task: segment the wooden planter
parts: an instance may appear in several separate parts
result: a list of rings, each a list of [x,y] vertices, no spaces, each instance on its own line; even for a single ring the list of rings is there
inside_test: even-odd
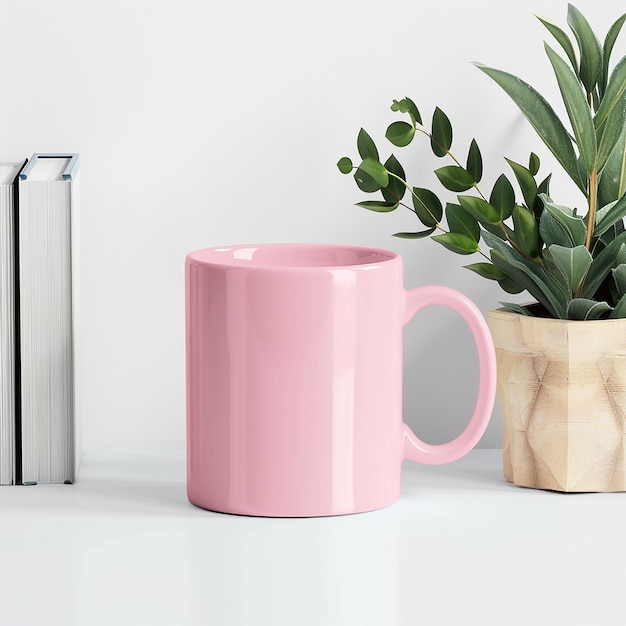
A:
[[[521,486],[568,492],[606,492],[626,490],[626,320],[570,321],[525,316],[500,309],[489,313],[487,317],[496,348],[498,372],[497,393],[504,420],[504,475],[508,481]]]

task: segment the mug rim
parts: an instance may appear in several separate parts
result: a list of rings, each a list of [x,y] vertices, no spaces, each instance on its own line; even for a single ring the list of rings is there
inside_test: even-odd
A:
[[[220,268],[236,268],[278,270],[323,270],[373,268],[377,265],[389,263],[399,259],[400,255],[393,251],[378,247],[347,244],[296,242],[266,242],[262,243],[222,245],[199,249],[189,253],[187,257],[187,262],[192,264]],[[357,255],[354,263],[339,262],[325,263],[321,262],[315,263],[311,262],[305,263],[269,262],[259,259],[252,260],[257,251],[279,251],[283,254],[291,249],[300,252],[312,252],[322,254],[330,251],[352,253]],[[224,255],[223,260],[218,254],[222,252],[237,252],[244,253],[235,259],[232,255]]]

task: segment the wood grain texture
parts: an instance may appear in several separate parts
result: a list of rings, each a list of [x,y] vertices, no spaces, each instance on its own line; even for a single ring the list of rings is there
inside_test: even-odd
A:
[[[521,486],[569,492],[605,492],[626,490],[626,320],[570,321],[523,316],[500,309],[489,313],[487,317],[496,348],[498,371],[498,397],[504,420],[503,462],[505,479]]]

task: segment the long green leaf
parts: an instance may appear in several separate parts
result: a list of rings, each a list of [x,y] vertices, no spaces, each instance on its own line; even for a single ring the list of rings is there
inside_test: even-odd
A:
[[[434,227],[423,231],[413,232],[401,232],[395,233],[392,235],[399,238],[408,239],[421,239],[429,236],[437,229]]]
[[[621,257],[626,255],[626,231],[619,235],[595,257],[590,267],[581,292],[581,296],[585,298],[589,298],[593,297],[600,286],[613,267],[619,264]]]
[[[609,73],[610,56],[616,40],[623,25],[626,20],[626,14],[624,14],[612,25],[608,32],[603,45],[603,65],[600,84],[601,90],[601,95],[603,95],[606,88],[606,84]]]
[[[545,49],[554,70],[562,97],[574,134],[581,156],[588,174],[592,173],[596,167],[596,159],[597,155],[594,123],[592,118],[590,109],[577,77],[574,73],[554,50],[545,43]]]
[[[500,302],[503,307],[513,312],[526,316],[533,316],[531,312],[527,308],[516,303]]]
[[[573,45],[567,33],[558,26],[543,18],[536,16],[554,37],[564,50],[569,59],[573,69],[576,73],[578,70],[578,63]]]
[[[581,177],[577,165],[576,155],[568,133],[561,121],[545,98],[532,87],[517,77],[502,71],[482,65],[477,65],[478,68],[492,78],[513,100],[528,120],[539,136],[550,150],[567,173],[581,190],[586,194],[586,184]]]
[[[585,242],[586,236],[586,227],[582,218],[574,214],[573,210],[555,203],[543,193],[541,197],[543,201],[545,209],[565,228],[571,240],[572,245],[570,247],[581,245]]]
[[[623,95],[626,90],[626,55],[618,62],[613,71],[607,86],[606,91],[599,108],[594,118],[595,127],[599,129],[606,120],[615,106],[617,106],[623,99]]]
[[[614,309],[609,316],[610,319],[621,319],[626,318],[626,295],[624,295],[617,303]]]
[[[606,302],[602,301],[597,301],[581,298],[575,298],[569,303],[567,309],[567,319],[572,320],[577,320],[581,321],[588,320],[598,320],[606,313],[613,310],[611,306]]]
[[[356,206],[377,212],[390,212],[395,210],[399,206],[399,202],[372,201],[363,201],[355,204]]]
[[[483,225],[498,226],[501,224],[501,217],[498,210],[490,204],[481,198],[474,196],[458,196],[459,203],[462,207]]]
[[[604,167],[600,178],[598,190],[598,202],[600,206],[604,206],[613,202],[620,198],[626,190],[626,127],[624,131],[618,139],[616,144]]]
[[[576,294],[590,267],[593,261],[592,256],[584,245],[572,248],[553,245],[548,248],[552,258],[566,277],[570,293]]]
[[[626,196],[622,196],[620,200],[610,204],[598,211],[594,231],[594,236],[598,237],[607,231],[619,220],[626,216]]]
[[[601,173],[620,139],[625,126],[626,118],[626,91],[611,112],[606,120],[600,128],[598,132],[599,138],[597,170]]]
[[[492,248],[491,255],[492,262],[523,286],[557,318],[565,318],[566,307],[568,296],[559,284],[551,277],[542,271],[538,263],[525,259],[505,242],[488,232],[483,232],[483,238],[486,244]]]
[[[540,218],[539,227],[540,234],[542,239],[547,246],[554,244],[572,247],[575,245],[566,228],[547,211],[543,211]]]
[[[611,270],[612,274],[615,285],[618,293],[620,297],[626,294],[626,264],[621,264]]]
[[[597,81],[600,75],[602,68],[602,52],[600,44],[596,35],[593,31],[587,20],[577,8],[570,3],[568,6],[568,23],[572,30],[577,40],[580,53],[580,65],[579,76],[588,93],[593,93]]]

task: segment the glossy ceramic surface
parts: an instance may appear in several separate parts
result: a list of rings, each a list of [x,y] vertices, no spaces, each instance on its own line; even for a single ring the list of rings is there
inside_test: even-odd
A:
[[[461,457],[475,446],[488,424],[494,402],[496,374],[493,344],[485,322],[477,308],[462,294],[440,286],[405,291],[401,258],[393,252],[367,248],[313,244],[263,244],[206,249],[189,254],[186,260],[187,405],[187,441],[188,497],[193,504],[216,511],[263,516],[312,516],[351,513],[381,508],[394,502],[400,496],[402,459],[431,464],[446,463]],[[478,349],[480,380],[477,404],[468,427],[456,440],[439,446],[422,443],[402,421],[402,328],[419,309],[434,303],[452,307],[466,319],[474,335]]]

